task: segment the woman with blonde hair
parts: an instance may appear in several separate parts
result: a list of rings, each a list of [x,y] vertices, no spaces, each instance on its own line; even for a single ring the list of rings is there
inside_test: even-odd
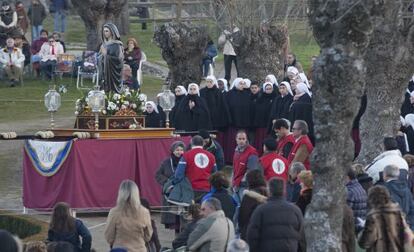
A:
[[[110,210],[107,220],[107,224],[105,232],[105,237],[111,248],[123,248],[130,252],[137,252],[146,251],[146,243],[150,241],[153,232],[151,224],[151,220],[149,211],[141,205],[140,201],[139,190],[135,182],[128,180],[123,180],[120,186],[116,206]]]
[[[303,170],[305,171],[301,171],[298,175],[298,177],[301,183],[301,188],[300,195],[296,203],[296,204],[301,210],[303,214],[304,215],[305,215],[306,209],[309,204],[310,203],[312,198],[313,182],[313,177],[312,172],[308,170]]]

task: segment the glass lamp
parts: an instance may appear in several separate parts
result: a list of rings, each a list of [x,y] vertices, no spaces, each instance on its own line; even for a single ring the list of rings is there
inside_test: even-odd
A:
[[[175,96],[171,91],[171,90],[167,88],[167,89],[164,90],[159,97],[159,104],[163,109],[166,113],[166,127],[169,128],[169,112],[171,111],[175,104]]]
[[[45,106],[48,110],[49,113],[50,111],[50,125],[51,129],[53,129],[55,125],[54,117],[54,113],[60,108],[61,104],[61,98],[60,94],[56,91],[54,87],[51,87],[44,97],[44,102]]]
[[[95,116],[95,130],[98,130],[99,128],[99,114],[105,107],[105,95],[104,91],[97,90],[93,90],[88,93],[88,105],[91,109]]]

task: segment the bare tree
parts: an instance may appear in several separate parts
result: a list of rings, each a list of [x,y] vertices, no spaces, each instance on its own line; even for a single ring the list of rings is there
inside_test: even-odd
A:
[[[313,153],[312,168],[315,181],[312,200],[306,211],[305,223],[307,251],[341,251],[343,208],[345,201],[345,169],[351,165],[353,145],[350,136],[353,118],[357,111],[358,99],[362,94],[364,86],[364,78],[366,71],[363,55],[364,50],[368,45],[372,29],[370,14],[367,6],[372,0],[350,0],[346,1],[336,0],[309,0],[310,12],[309,20],[313,30],[314,36],[321,48],[321,53],[314,66],[313,79],[316,83],[313,95],[316,147]]]
[[[127,0],[72,0],[73,5],[82,19],[86,27],[87,47],[88,50],[96,50],[101,42],[101,31],[102,27],[105,22],[110,21],[114,22],[121,12],[123,6],[127,4]]]
[[[185,22],[181,23],[173,22],[169,22],[159,27],[157,31],[154,34],[154,42],[161,48],[162,56],[167,63],[169,68],[169,77],[171,84],[171,88],[173,89],[178,85],[186,86],[192,82],[200,83],[202,74],[200,65],[202,61],[203,53],[208,41],[207,27],[203,25],[192,24]]]
[[[397,128],[395,123],[399,121],[400,109],[402,102],[404,91],[414,71],[414,26],[413,13],[409,12],[407,3],[410,1],[398,0],[388,0],[379,2],[369,7],[375,22],[374,32],[367,50],[365,58],[367,65],[367,73],[366,77],[368,105],[365,113],[361,120],[361,133],[362,149],[359,158],[359,160],[365,163],[369,162],[382,151],[382,144],[384,136],[395,136]]]

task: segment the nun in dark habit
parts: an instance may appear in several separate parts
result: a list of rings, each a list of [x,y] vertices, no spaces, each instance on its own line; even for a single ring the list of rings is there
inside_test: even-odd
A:
[[[293,93],[291,89],[291,87],[289,83],[285,81],[284,81],[279,84],[279,91],[280,95],[275,98],[272,105],[269,117],[268,128],[268,132],[269,134],[273,134],[272,127],[273,127],[273,123],[278,119],[282,119],[283,118],[288,119],[289,117],[289,110],[291,105],[293,101]]]
[[[259,96],[257,100],[255,105],[254,110],[252,121],[252,126],[255,130],[255,139],[253,145],[256,148],[260,155],[262,152],[263,145],[263,141],[267,136],[267,130],[269,114],[274,100],[276,97],[276,93],[273,87],[274,87],[273,83],[269,82],[263,83],[262,91]]]
[[[238,130],[243,129],[248,130],[251,122],[250,115],[251,100],[250,98],[251,94],[249,89],[250,87],[250,81],[245,81],[245,79],[240,78],[236,78],[233,82],[230,89],[227,93],[226,100],[230,111],[231,121],[230,126],[226,132],[223,147],[225,151],[225,159],[226,163],[231,163],[233,159],[233,156],[236,145],[235,138]]]
[[[100,57],[99,67],[101,79],[103,83],[103,89],[107,92],[111,92],[109,91],[120,93],[121,89],[122,73],[124,57],[123,46],[118,29],[113,23],[105,23],[102,28],[102,43],[99,51]]]
[[[227,128],[230,122],[230,113],[224,95],[218,87],[217,79],[213,76],[207,76],[206,79],[207,87],[200,89],[200,97],[205,100],[209,110],[210,114],[210,118],[212,125],[213,129],[223,131]]]
[[[145,110],[142,115],[145,115],[145,127],[148,128],[160,128],[165,127],[165,113],[152,101],[148,101],[145,105]]]
[[[314,129],[312,111],[313,111],[311,98],[311,94],[306,84],[304,83],[300,83],[296,85],[296,94],[293,99],[293,103],[291,105],[289,113],[289,119],[292,126],[295,120],[302,120],[306,121],[308,125],[309,131],[308,135],[314,145]]]
[[[176,111],[175,116],[175,129],[179,131],[197,131],[200,129],[204,129],[211,130],[211,123],[210,119],[209,110],[204,100],[200,96],[199,88],[197,84],[192,83],[188,85],[188,94],[183,99],[180,103]]]
[[[176,111],[180,103],[187,94],[187,91],[184,86],[179,85],[175,88],[174,93],[175,91],[175,102],[174,106],[171,111],[169,115],[170,121],[170,125],[171,127],[175,127],[175,119]]]
[[[410,81],[409,81],[407,89],[406,89],[404,101],[401,108],[401,116],[404,117],[408,114],[413,113],[414,113],[414,74],[412,78]]]

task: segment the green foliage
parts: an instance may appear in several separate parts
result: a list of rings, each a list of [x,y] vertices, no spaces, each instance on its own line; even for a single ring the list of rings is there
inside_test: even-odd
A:
[[[29,236],[39,233],[42,229],[40,225],[37,225],[23,218],[17,217],[19,216],[7,215],[1,215],[0,218],[0,229],[4,229],[18,236],[23,239]]]

